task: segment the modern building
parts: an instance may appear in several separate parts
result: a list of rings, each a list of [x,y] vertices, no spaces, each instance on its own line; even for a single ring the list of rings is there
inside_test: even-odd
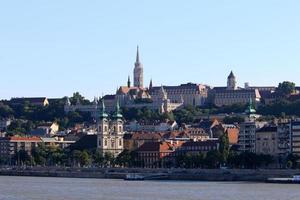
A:
[[[255,134],[256,139],[255,148],[256,149],[255,152],[257,154],[262,154],[271,155],[277,157],[278,155],[278,150],[277,131],[277,126],[266,126],[256,131],[256,136]]]
[[[291,150],[293,154],[298,155],[300,156],[300,121],[296,120],[298,121],[292,121],[291,124]]]
[[[255,122],[250,121],[248,122],[244,122],[240,124],[240,130],[238,138],[239,151],[244,152],[250,152],[255,153],[256,149],[255,145],[256,143],[256,138],[255,136],[257,127],[256,126]]]
[[[0,157],[5,161],[10,164],[12,160],[15,155],[21,150],[26,151],[30,156],[31,154],[32,149],[38,146],[38,144],[42,142],[40,138],[38,137],[25,137],[18,136],[14,136],[10,137],[0,138]]]
[[[277,143],[278,153],[279,159],[283,160],[284,159],[291,153],[291,124],[290,122],[286,122],[284,123],[278,123],[277,128]]]

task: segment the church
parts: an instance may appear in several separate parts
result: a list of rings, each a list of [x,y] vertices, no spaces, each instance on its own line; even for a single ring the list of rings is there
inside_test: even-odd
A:
[[[117,157],[124,149],[123,138],[124,134],[123,125],[124,124],[123,119],[118,102],[117,101],[115,113],[109,118],[109,115],[106,113],[105,108],[103,101],[102,102],[102,107],[100,112],[97,112],[96,118],[97,124],[97,147],[103,154],[103,155],[107,154],[111,154],[112,156]]]

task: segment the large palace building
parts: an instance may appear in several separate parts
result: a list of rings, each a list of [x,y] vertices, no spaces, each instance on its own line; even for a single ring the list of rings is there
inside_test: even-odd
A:
[[[237,87],[237,83],[236,78],[232,71],[231,72],[227,79],[227,87],[214,87],[210,92],[210,96],[212,101],[214,105],[221,107],[222,106],[226,106],[236,104],[248,104],[250,98],[252,102],[260,102],[261,97],[259,91],[259,89],[253,88],[241,88]]]

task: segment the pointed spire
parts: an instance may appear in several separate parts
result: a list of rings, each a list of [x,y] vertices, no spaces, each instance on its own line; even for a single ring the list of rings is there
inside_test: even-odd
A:
[[[140,62],[139,57],[139,46],[137,46],[137,50],[136,59],[136,63],[139,63]]]
[[[130,76],[128,76],[127,87],[130,88],[131,86]]]
[[[153,85],[152,78],[151,78],[149,86],[149,89],[152,89]]]
[[[121,113],[120,107],[119,100],[117,100],[116,105],[116,109],[115,113],[113,117],[117,119],[123,118],[122,114]]]
[[[235,76],[232,70],[231,71],[228,77],[229,78],[235,78]]]
[[[103,96],[101,102],[102,102],[102,106],[100,116],[101,119],[109,117],[108,116],[108,115],[105,110],[105,106],[104,99]]]
[[[246,111],[247,114],[251,114],[256,113],[255,107],[252,100],[251,95],[249,98],[249,103],[248,107]]]

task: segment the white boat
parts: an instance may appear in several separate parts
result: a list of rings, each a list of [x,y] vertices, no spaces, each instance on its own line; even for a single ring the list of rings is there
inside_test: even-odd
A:
[[[144,176],[140,175],[141,174],[137,174],[133,173],[135,174],[127,174],[124,180],[133,181],[141,181],[145,179]]]
[[[300,184],[300,175],[295,175],[291,178],[270,178],[266,181],[269,183],[279,183],[294,184]]]

